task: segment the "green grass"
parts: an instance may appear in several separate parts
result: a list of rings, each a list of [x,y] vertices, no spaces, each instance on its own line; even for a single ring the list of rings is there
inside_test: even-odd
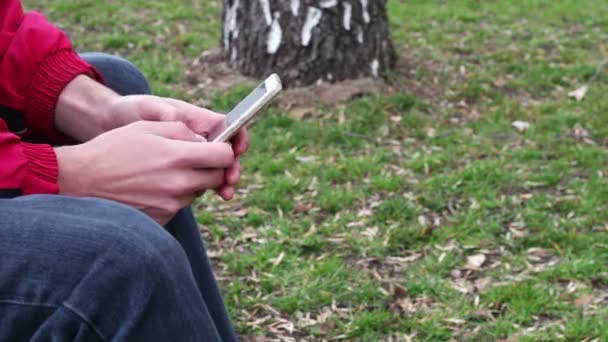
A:
[[[275,322],[293,322],[294,336],[324,339],[342,338],[371,341],[412,336],[419,340],[497,340],[508,338],[525,341],[586,340],[608,341],[608,97],[608,70],[596,71],[596,67],[608,57],[608,2],[602,0],[450,1],[389,1],[391,27],[396,44],[412,75],[390,74],[396,90],[378,97],[365,97],[336,108],[320,108],[314,118],[296,121],[280,108],[271,108],[252,130],[252,148],[243,159],[244,175],[237,199],[227,205],[208,195],[200,206],[199,221],[205,228],[209,250],[219,252],[214,260],[231,315],[240,334],[247,338],[289,336],[290,330],[277,328]],[[195,56],[219,43],[221,5],[216,1],[88,1],[24,1],[28,7],[41,9],[71,34],[79,51],[100,50],[127,56],[144,70],[157,93],[193,100],[185,74]],[[210,105],[216,110],[227,110],[250,90],[248,85],[218,95]],[[568,92],[588,83],[590,88],[583,102],[569,99]],[[475,270],[467,265],[467,257],[484,254],[487,260]],[[522,133],[511,127],[514,120],[530,122],[530,128]],[[577,300],[591,294],[592,301],[577,305]],[[257,319],[269,315],[269,320],[255,325]],[[395,292],[395,286],[406,289],[405,293]]]

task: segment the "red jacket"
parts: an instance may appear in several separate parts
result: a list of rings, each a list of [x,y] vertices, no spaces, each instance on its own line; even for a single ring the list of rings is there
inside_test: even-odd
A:
[[[92,66],[80,59],[73,49],[67,36],[38,13],[34,12],[25,15],[19,0],[0,0],[0,197],[11,197],[29,194],[53,194],[58,192],[57,180],[58,170],[55,152],[49,145],[26,143],[40,137],[55,142],[60,135],[55,129],[54,122],[54,112],[58,97],[63,88],[79,74],[85,74],[98,79],[99,75]]]

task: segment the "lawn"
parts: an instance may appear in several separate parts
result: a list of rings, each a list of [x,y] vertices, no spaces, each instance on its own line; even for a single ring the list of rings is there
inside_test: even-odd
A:
[[[305,120],[275,105],[252,129],[253,140],[250,152],[243,158],[244,174],[237,198],[226,204],[208,195],[197,205],[199,219],[234,322],[244,340],[274,339],[392,341],[423,340],[484,341],[497,340],[548,341],[563,340],[608,341],[608,80],[608,2],[604,0],[439,1],[421,0],[389,0],[392,33],[401,57],[398,69],[389,76],[390,89],[381,95],[360,98],[340,106],[316,108]],[[148,75],[156,93],[200,102],[200,94],[187,79],[193,60],[205,50],[219,45],[221,3],[216,1],[23,0],[27,7],[40,9],[69,33],[80,51],[95,50],[120,54],[134,61]],[[226,111],[252,87],[245,84],[208,99],[213,110]],[[568,95],[586,84],[587,90],[580,102]]]

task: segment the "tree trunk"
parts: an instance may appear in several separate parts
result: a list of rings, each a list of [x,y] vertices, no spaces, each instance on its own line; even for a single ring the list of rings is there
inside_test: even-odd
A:
[[[380,77],[394,65],[395,55],[389,34],[386,10],[386,0],[224,0],[223,19],[222,44],[230,66],[249,76],[262,77],[275,72],[280,75],[285,86],[300,86],[312,84],[321,80],[330,82],[367,76]]]

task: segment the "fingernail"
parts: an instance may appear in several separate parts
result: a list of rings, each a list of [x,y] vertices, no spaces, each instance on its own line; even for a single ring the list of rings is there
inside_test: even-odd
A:
[[[207,140],[206,138],[201,135],[197,134],[195,134],[195,135],[197,139],[198,140],[202,142],[206,142]]]

